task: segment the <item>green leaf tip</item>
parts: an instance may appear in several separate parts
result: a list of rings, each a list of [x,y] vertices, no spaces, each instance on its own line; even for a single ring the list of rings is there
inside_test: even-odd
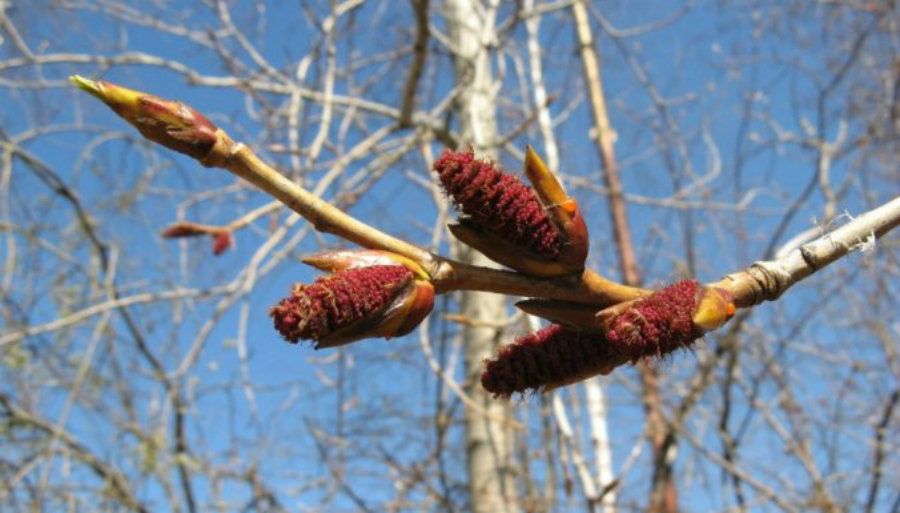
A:
[[[68,78],[74,85],[83,91],[87,92],[100,99],[104,99],[103,92],[103,87],[102,83],[88,79],[79,75],[72,75]]]

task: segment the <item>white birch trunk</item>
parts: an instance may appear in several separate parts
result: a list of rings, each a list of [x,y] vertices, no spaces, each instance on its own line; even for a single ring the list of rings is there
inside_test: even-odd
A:
[[[586,394],[588,414],[590,419],[591,437],[594,448],[598,487],[598,491],[601,495],[607,487],[613,483],[612,452],[608,434],[607,415],[607,409],[605,395],[600,378],[593,378],[584,383]],[[600,503],[600,512],[605,513],[616,513],[615,503],[616,499],[615,490],[610,490],[603,495]]]
[[[507,316],[504,296],[465,291],[461,298],[462,315],[474,322],[463,327],[463,334],[466,344],[466,393],[483,407],[483,412],[467,407],[467,456],[471,509],[472,513],[513,513],[519,510],[516,498],[514,469],[512,465],[512,437],[508,426],[497,420],[509,416],[511,410],[508,404],[494,399],[479,385],[483,359],[493,354],[503,338],[503,329],[494,327]],[[495,93],[492,87],[490,54],[487,47],[494,38],[494,5],[484,6],[477,0],[446,0],[446,21],[454,58],[457,85],[460,89],[457,104],[464,144],[470,144],[479,156],[495,157],[496,123]],[[466,260],[477,265],[494,265],[479,253],[467,251]]]

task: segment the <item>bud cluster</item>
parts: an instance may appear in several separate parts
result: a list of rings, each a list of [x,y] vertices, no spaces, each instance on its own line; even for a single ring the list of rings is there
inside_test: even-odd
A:
[[[592,307],[538,298],[521,304],[522,308],[560,323],[520,338],[500,350],[496,358],[486,361],[481,384],[499,397],[560,386],[594,375],[607,373],[620,364],[661,357],[691,345],[707,331],[720,327],[734,314],[735,304],[729,292],[683,280],[636,301],[620,303],[595,314]],[[576,201],[567,195],[554,175],[530,147],[526,149],[524,172],[532,186],[505,172],[493,162],[476,159],[471,151],[446,151],[434,164],[434,171],[461,217],[449,228],[456,238],[501,264],[530,276],[582,278],[589,245],[587,228]],[[306,263],[331,274],[306,285],[298,285],[270,311],[276,329],[291,343],[303,339],[315,341],[316,347],[331,347],[370,337],[397,337],[411,332],[432,311],[435,291],[430,274],[410,258],[384,251],[332,251],[307,258]],[[72,76],[73,84],[98,98],[138,130],[145,138],[211,165],[231,139],[191,106],[105,82]],[[218,228],[189,223],[175,223],[162,233],[167,238],[207,235],[213,237],[213,253],[219,255],[235,243],[230,228]]]

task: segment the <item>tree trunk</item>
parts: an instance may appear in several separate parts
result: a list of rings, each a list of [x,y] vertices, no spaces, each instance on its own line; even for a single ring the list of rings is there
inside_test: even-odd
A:
[[[583,69],[592,108],[594,129],[603,169],[603,179],[609,191],[608,203],[622,276],[626,285],[639,286],[640,276],[632,240],[614,147],[616,135],[610,123],[603,90],[603,84],[600,71],[600,59],[595,50],[585,0],[573,3],[572,10],[581,49]],[[654,450],[654,467],[648,511],[652,513],[678,513],[677,494],[667,439],[674,434],[667,429],[663,416],[657,368],[641,364],[639,370],[643,387],[647,429]]]
[[[511,454],[513,442],[509,427],[501,420],[510,416],[511,410],[508,404],[491,398],[479,383],[483,359],[493,354],[502,341],[504,330],[497,324],[507,316],[504,296],[475,292],[466,292],[461,295],[461,312],[469,322],[464,327],[466,376],[465,391],[474,401],[483,406],[484,412],[467,409],[467,459],[471,508],[472,513],[510,513],[518,511]],[[491,89],[491,69],[488,43],[494,38],[493,15],[493,6],[482,9],[477,0],[447,0],[446,17],[453,55],[457,86],[461,89],[456,105],[464,144],[470,144],[479,156],[496,157],[496,118],[495,99]],[[494,265],[479,253],[464,248],[459,256],[471,263],[479,265]]]

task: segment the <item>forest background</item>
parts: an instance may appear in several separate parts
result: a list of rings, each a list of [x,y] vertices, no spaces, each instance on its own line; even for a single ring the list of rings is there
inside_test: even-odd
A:
[[[469,0],[224,1],[0,0],[0,508],[4,511],[604,511],[900,512],[897,403],[900,399],[897,238],[885,238],[813,276],[780,299],[743,312],[691,351],[541,395],[499,402],[477,384],[482,358],[539,324],[497,294],[455,293],[438,297],[434,314],[409,336],[320,351],[285,343],[273,329],[267,311],[297,282],[310,282],[318,273],[298,262],[304,255],[349,244],[315,232],[309,224],[240,180],[153,145],[67,81],[75,73],[186,101],[299,183],[362,220],[439,253],[480,260],[455,244],[444,228],[453,216],[429,168],[446,147],[471,147],[510,170],[520,170],[526,144],[534,146],[582,206],[591,235],[590,266],[613,279],[657,287],[687,276],[708,282],[789,250],[899,195],[896,161],[900,87],[897,14],[893,1],[491,1]],[[211,239],[165,240],[160,233],[182,219],[222,228],[232,245],[215,257]],[[625,217],[609,214],[620,199]]]

